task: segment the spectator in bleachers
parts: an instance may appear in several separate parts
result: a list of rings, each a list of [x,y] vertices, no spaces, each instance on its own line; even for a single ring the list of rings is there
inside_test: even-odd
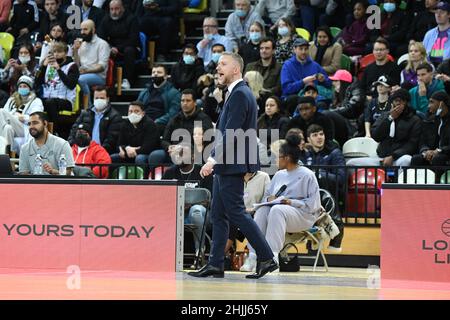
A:
[[[201,166],[197,164],[193,163],[193,155],[191,146],[188,144],[179,144],[177,154],[174,158],[176,164],[165,171],[163,175],[162,179],[184,181],[198,181],[198,187],[207,189],[212,192],[213,181],[212,176],[202,177],[200,173]],[[203,225],[205,221],[206,211],[206,204],[197,204],[190,207],[185,206],[185,215],[184,224],[192,224],[196,225],[194,241],[194,244],[196,252],[200,249],[200,241]],[[208,224],[209,222],[209,214],[208,216]]]
[[[295,9],[294,0],[259,0],[255,10],[259,13],[261,17],[268,17],[274,26],[278,22],[280,18],[289,18],[295,15]]]
[[[450,59],[447,59],[439,65],[436,71],[436,79],[443,81],[446,89],[447,94],[450,94]]]
[[[256,99],[258,106],[258,114],[259,114],[263,113],[265,107],[264,102],[262,99],[262,96],[260,96],[260,92],[262,92],[263,88],[264,81],[262,76],[259,72],[255,71],[249,71],[247,72],[246,72],[243,79],[247,83]]]
[[[213,77],[210,75],[205,75],[199,78],[199,82],[201,83],[202,91],[202,97],[203,109],[205,113],[209,116],[214,123],[216,123],[219,117],[224,101],[224,89],[227,87],[218,83],[218,74],[216,73]]]
[[[310,147],[307,150],[302,160],[305,165],[322,166],[340,166],[341,168],[334,169],[329,167],[320,169],[316,175],[320,187],[329,191],[330,193],[335,194],[338,189],[341,196],[344,189],[344,184],[346,180],[345,159],[343,153],[338,147],[331,143],[326,143],[326,138],[324,130],[321,126],[312,124],[314,125],[309,126],[307,132],[307,141]],[[332,217],[339,229],[340,234],[331,240],[328,247],[337,251],[341,251],[341,244],[344,233],[344,225],[341,217],[338,211],[338,206],[336,206],[336,211],[332,216]]]
[[[101,7],[96,6],[94,0],[81,0],[81,3],[76,5],[80,6],[82,15],[82,22],[88,20],[88,19],[93,21],[95,26],[99,26],[105,15],[105,11],[101,9]],[[79,1],[75,1],[76,4]]]
[[[371,134],[372,138],[379,143],[377,150],[378,157],[366,157],[350,159],[346,164],[350,166],[401,166],[406,167],[410,165],[412,156],[417,153],[419,140],[422,132],[421,128],[422,126],[420,118],[416,115],[414,111],[408,104],[410,100],[410,96],[408,91],[404,89],[399,89],[391,95],[391,100],[393,105],[390,111],[380,116],[374,125]]]
[[[318,218],[321,206],[319,188],[317,180],[313,172],[305,167],[298,164],[300,159],[301,152],[298,146],[301,140],[295,135],[286,136],[286,141],[280,144],[280,148],[277,163],[279,170],[274,176],[267,189],[262,201],[272,201],[276,199],[275,195],[282,185],[287,185],[286,189],[281,195],[283,198],[280,204],[272,206],[263,206],[257,209],[254,218],[259,228],[265,236],[268,243],[273,252],[276,260],[280,251],[283,247],[286,233],[297,233],[308,229],[312,227]],[[255,250],[249,245],[250,254],[248,259],[256,260]]]
[[[331,83],[326,72],[317,62],[313,61],[309,55],[309,44],[304,38],[298,38],[294,43],[294,55],[287,61],[283,64],[281,72],[281,79],[282,93],[284,97],[293,96],[297,96],[300,91],[308,84],[313,84],[316,86],[321,86],[326,90],[331,88]],[[292,105],[296,105],[296,101],[297,97],[288,98],[286,103],[289,114],[292,114],[293,110]],[[293,100],[293,104],[290,100]]]
[[[445,166],[449,164],[450,154],[450,128],[449,113],[450,99],[449,95],[444,92],[437,92],[432,95],[429,104],[429,109],[426,117],[423,121],[423,130],[420,140],[420,145],[419,154],[414,155],[412,159],[412,165],[425,166],[425,165],[438,166]],[[436,183],[439,183],[439,178],[445,170],[439,169],[435,170],[436,175]]]
[[[330,109],[340,114],[348,119],[356,119],[363,113],[366,101],[365,92],[361,88],[360,83],[357,79],[353,79],[352,75],[346,70],[340,69],[329,79],[333,81],[334,93],[334,98]]]
[[[58,164],[61,155],[64,155],[67,163],[66,175],[71,175],[74,165],[74,161],[71,149],[69,143],[65,140],[52,134],[48,130],[48,118],[44,112],[35,112],[30,114],[28,122],[29,128],[29,134],[33,137],[26,144],[22,146],[19,159],[19,174],[30,175],[30,174],[59,175]],[[41,170],[36,171],[35,161],[38,154],[41,156],[43,164]]]
[[[164,131],[163,139],[161,141],[161,145],[162,149],[154,150],[150,155],[148,161],[151,166],[155,166],[164,163],[170,163],[176,144],[184,141],[176,141],[173,139],[185,139],[185,137],[180,135],[182,134],[181,130],[184,130],[186,134],[189,133],[189,144],[193,144],[192,137],[193,137],[194,127],[199,125],[202,126],[204,132],[209,129],[213,128],[211,120],[201,109],[197,107],[194,90],[186,89],[181,93],[181,111],[169,121]],[[180,130],[178,135],[176,130]]]
[[[260,59],[252,63],[246,64],[245,72],[253,71],[257,71],[262,75],[264,80],[263,91],[260,95],[266,97],[271,95],[275,95],[279,96],[281,93],[281,84],[280,80],[281,70],[281,64],[277,62],[274,56],[275,46],[275,41],[270,38],[265,38],[260,41],[259,48]]]
[[[189,43],[184,46],[183,50],[183,54],[178,63],[173,66],[171,72],[171,82],[173,83],[174,87],[182,91],[182,90],[190,88],[196,91],[197,89],[197,81],[200,76],[204,74],[204,67],[203,60],[197,56],[198,52],[196,46],[191,43]]]
[[[4,69],[0,73],[0,78],[3,83],[8,83],[10,92],[13,92],[17,90],[16,84],[18,80],[21,76],[26,75],[34,79],[35,74],[37,67],[34,51],[32,45],[28,43],[19,46],[18,59],[10,58],[7,63]]]
[[[197,48],[199,53],[199,57],[203,59],[205,67],[208,65],[212,58],[213,54],[212,49],[213,45],[218,44],[222,44],[227,52],[231,52],[233,49],[233,43],[228,37],[220,35],[218,32],[218,22],[216,18],[212,17],[206,17],[203,22],[203,28],[204,38],[197,44]]]
[[[110,52],[109,44],[104,40],[97,36],[95,26],[93,21],[89,19],[81,23],[81,31],[82,43],[79,39],[75,41],[73,47],[73,57],[79,68],[80,75],[79,82],[83,95],[90,97],[90,87],[97,85],[105,85],[106,81],[106,76],[108,68],[108,63]]]
[[[194,147],[193,145],[194,159],[197,164],[201,164],[202,165],[206,163],[206,159],[203,156],[203,152],[208,144],[208,142],[204,141],[204,132],[203,127],[197,126],[199,127],[194,127],[193,132],[193,137]],[[196,162],[199,160],[199,163]]]
[[[441,91],[445,91],[444,84],[441,80],[435,79],[433,75],[433,69],[431,65],[427,63],[423,63],[418,66],[416,70],[417,74],[418,81],[418,85],[409,90],[411,97],[411,107],[421,116],[425,116],[428,108],[428,101],[431,96],[434,92]]]
[[[112,0],[109,5],[109,15],[104,17],[98,29],[98,36],[108,42],[111,47],[111,55],[115,61],[123,62],[123,73],[122,88],[126,90],[129,89],[136,79],[136,72],[135,63],[140,45],[139,38],[139,25],[135,16],[129,11],[125,10],[122,0]]]
[[[436,67],[444,60],[450,58],[450,3],[440,1],[436,8],[435,15],[437,26],[426,33],[423,42],[425,48],[428,55],[429,61]]]
[[[222,44],[218,43],[211,46],[211,59],[209,63],[205,66],[205,72],[209,74],[215,74],[218,62],[221,56],[226,50],[225,51],[225,46]]]
[[[112,108],[110,104],[110,97],[107,88],[103,86],[97,86],[94,91],[94,100],[93,107],[87,110],[83,110],[73,125],[70,135],[68,140],[70,144],[74,143],[77,130],[80,124],[86,124],[88,128],[92,128],[92,132],[89,132],[93,140],[105,148],[109,154],[117,153],[117,146],[122,120],[122,118],[119,113]]]
[[[44,109],[42,102],[36,95],[33,90],[34,86],[34,80],[30,77],[25,75],[20,77],[17,84],[18,90],[12,94],[10,98],[7,101],[4,107],[0,109],[0,120],[1,136],[6,139],[6,143],[10,151],[16,137],[20,137],[24,138],[24,142],[28,141],[30,137],[28,130],[28,122],[31,114],[37,111],[43,111]]]
[[[297,34],[294,26],[291,20],[287,18],[280,18],[276,24],[278,37],[277,38],[275,48],[275,57],[278,63],[282,64],[293,56],[293,52],[295,48],[294,44],[296,40],[300,38]]]
[[[401,87],[408,90],[412,88],[417,85],[417,68],[420,64],[427,63],[427,56],[426,51],[423,45],[419,42],[411,41],[408,47],[408,58],[406,66],[401,72],[401,79],[400,81]]]
[[[316,35],[317,33],[316,39],[309,49],[311,59],[321,65],[328,75],[334,74],[338,69],[340,69],[342,53],[342,46],[338,43],[333,43],[333,38],[330,29],[326,25],[321,27],[317,28]]]
[[[373,96],[372,85],[381,75],[385,75],[391,78],[395,85],[400,85],[400,70],[396,62],[393,62],[388,59],[389,49],[389,43],[385,39],[380,37],[375,41],[373,49],[373,53],[375,57],[375,61],[367,66],[364,70],[363,75],[361,81],[361,86],[368,96]]]
[[[250,36],[251,32],[250,28],[256,21],[262,26],[264,26],[264,22],[261,17],[259,13],[251,4],[250,0],[235,0],[235,11],[230,14],[227,19],[225,26],[225,36],[229,38],[233,43],[233,47],[235,51],[244,43],[248,40],[250,40]],[[262,38],[261,34],[259,38]]]
[[[249,37],[247,41],[241,42],[239,49],[239,53],[243,59],[245,65],[259,60],[260,56],[259,48],[261,41],[265,36],[265,32],[264,28],[262,24],[258,22],[254,22],[250,27],[249,32]]]
[[[42,96],[45,110],[49,117],[50,122],[54,122],[53,133],[58,132],[61,136],[60,127],[58,122],[59,116],[59,112],[65,110],[72,112],[76,97],[76,86],[78,81],[79,75],[78,67],[71,57],[67,57],[68,48],[66,44],[61,42],[53,43],[51,50],[45,59],[39,70],[36,80],[36,88],[43,87],[43,91]],[[65,136],[67,138],[68,131]]]
[[[145,89],[140,92],[137,100],[143,102],[145,112],[156,124],[160,133],[164,132],[164,128],[171,119],[176,116],[180,109],[180,100],[181,94],[172,84],[168,79],[168,75],[166,67],[163,65],[154,65],[152,69],[152,76],[151,81],[147,84]]]
[[[450,97],[444,92],[435,92],[429,100],[429,106],[427,116],[422,123],[422,132],[419,145],[419,154],[414,155],[411,161],[411,165],[416,166],[432,165],[433,166],[443,166],[447,165],[450,158],[450,116],[449,112],[450,104]]]
[[[362,1],[356,1],[353,8],[353,16],[354,20],[350,24],[345,26],[341,34],[340,42],[342,43],[343,47],[343,53],[349,56],[356,56],[363,55],[366,51],[366,46],[368,42],[370,34],[370,31],[367,27],[367,22],[366,11],[369,4],[364,0]]]
[[[48,39],[43,41],[40,53],[39,62],[39,66],[42,66],[43,63],[46,58],[53,43],[58,42],[63,42],[67,43],[67,40],[65,30],[65,25],[62,24],[58,22],[56,22],[51,25],[50,30],[49,37],[46,38]],[[68,45],[68,51],[67,55],[71,57],[72,55],[72,47]]]
[[[37,39],[38,41],[36,45],[37,48],[41,48],[45,38],[45,36],[49,34],[51,30],[51,26],[55,23],[58,23],[66,28],[66,22],[68,18],[68,15],[60,9],[60,4],[58,0],[45,0],[44,5],[45,10],[41,14],[39,21],[39,34]]]
[[[435,27],[436,27],[436,22],[435,13],[437,5],[440,0],[425,0],[425,11],[419,11],[413,19],[412,23],[409,27],[406,39],[410,41],[414,41],[421,42],[423,39],[427,31]]]
[[[172,36],[178,29],[173,27],[176,26],[178,22],[178,17],[181,11],[181,5],[180,0],[146,0],[144,1],[137,1],[136,15],[139,21],[139,29],[144,32],[148,36],[158,36],[156,48],[157,48],[157,61],[163,62],[167,60],[171,44],[170,42],[173,37]]]
[[[389,98],[393,84],[389,77],[382,75],[374,84],[377,92],[377,96],[371,100],[369,104],[365,107],[364,114],[364,133],[365,137],[371,138],[371,131],[375,122],[385,113],[389,113],[391,106],[391,101],[389,101]]]
[[[403,10],[400,9],[401,0],[384,0],[383,6],[384,10],[381,15],[381,30],[373,29],[371,32],[371,42],[373,42],[380,36],[387,40],[392,51],[391,52],[394,57],[398,57],[407,52],[407,42],[406,35],[411,23],[410,15]]]
[[[320,95],[317,88],[312,84],[308,84],[302,91],[300,95],[301,96],[310,96],[314,98],[316,102],[316,106],[317,106],[319,112],[329,109],[330,105],[330,104],[329,100]],[[297,109],[294,113],[294,116],[299,114]]]
[[[12,1],[10,0],[1,0],[0,3],[0,32],[4,32],[9,26],[9,19],[12,6]]]
[[[128,120],[123,122],[120,131],[118,139],[119,153],[115,153],[110,156],[113,163],[119,163],[123,162],[128,163],[133,163],[146,166],[149,154],[153,151],[158,148],[160,139],[156,125],[149,117],[145,115],[144,106],[140,101],[134,101],[130,103],[128,110]]]
[[[313,124],[317,124],[324,128],[327,141],[333,140],[335,136],[334,127],[333,121],[325,115],[317,111],[316,103],[314,97],[298,97],[298,104],[299,116],[293,117],[289,122],[285,130],[289,130],[292,128],[300,128],[303,132],[307,132],[308,127]],[[280,136],[284,136],[287,134],[284,133]]]
[[[14,36],[16,44],[26,42],[30,37],[30,33],[37,30],[39,26],[39,11],[35,1],[29,0],[18,0],[13,3],[13,14],[9,24],[11,26],[5,30],[10,33]]]
[[[278,139],[283,138],[282,133],[286,132],[286,128],[289,122],[289,118],[283,115],[281,111],[281,101],[277,96],[272,96],[266,99],[265,106],[265,113],[258,118],[257,123],[258,132],[258,136],[264,144],[268,147],[274,142],[271,135],[273,130],[278,130]],[[266,135],[261,136],[261,131],[259,131],[263,129],[267,131]]]
[[[100,145],[91,139],[90,133],[93,129],[86,123],[79,125],[74,138],[74,142],[72,146],[72,152],[75,164],[80,165],[98,164],[101,166],[87,166],[97,178],[107,179],[109,171],[107,165],[111,164],[111,158],[107,151]]]

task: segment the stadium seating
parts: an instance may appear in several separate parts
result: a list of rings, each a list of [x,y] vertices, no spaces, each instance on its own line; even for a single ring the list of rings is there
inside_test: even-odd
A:
[[[301,37],[308,41],[310,40],[310,35],[309,31],[303,28],[296,28],[296,33]]]

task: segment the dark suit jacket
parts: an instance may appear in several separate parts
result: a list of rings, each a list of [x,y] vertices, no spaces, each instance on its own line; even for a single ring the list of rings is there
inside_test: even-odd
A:
[[[260,169],[257,142],[257,105],[256,100],[247,84],[241,80],[233,89],[225,103],[216,128],[221,132],[216,137],[216,141],[212,156],[217,162],[214,168],[214,173],[222,175],[231,175],[244,174],[248,172],[255,172]],[[235,130],[239,129],[243,129],[242,136],[246,133],[245,146],[239,146],[237,137],[240,131],[235,132],[234,136],[226,132],[227,128]],[[230,159],[227,159],[227,153],[229,155]],[[234,153],[232,158],[230,153]]]

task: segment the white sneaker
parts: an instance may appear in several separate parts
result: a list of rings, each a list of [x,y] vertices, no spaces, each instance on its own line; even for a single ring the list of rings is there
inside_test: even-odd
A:
[[[342,252],[342,248],[340,246],[339,248],[332,246],[328,246],[327,248],[328,252],[336,253],[340,253]]]
[[[121,84],[122,90],[128,90],[132,87],[131,86],[128,80],[127,79],[123,79],[122,82],[122,86]]]
[[[248,257],[245,261],[243,265],[241,266],[240,271],[243,272],[256,272],[256,263],[257,265],[256,259],[254,259],[250,257]]]

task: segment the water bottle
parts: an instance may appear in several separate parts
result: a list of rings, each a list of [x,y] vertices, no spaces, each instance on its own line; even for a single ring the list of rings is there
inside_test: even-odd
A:
[[[67,161],[64,154],[63,153],[60,157],[58,164],[59,170],[59,175],[66,175],[67,173]]]
[[[36,175],[42,175],[43,173],[43,162],[42,158],[40,154],[37,154],[35,160],[35,162],[33,174]]]

